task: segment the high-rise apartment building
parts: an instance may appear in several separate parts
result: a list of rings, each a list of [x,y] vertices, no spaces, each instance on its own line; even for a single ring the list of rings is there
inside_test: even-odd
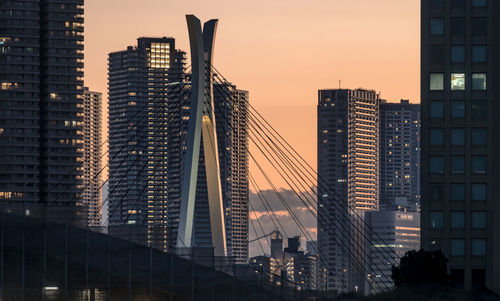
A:
[[[429,250],[441,250],[448,259],[449,270],[454,286],[469,289],[486,287],[500,293],[500,203],[500,178],[498,174],[500,170],[499,141],[500,126],[496,114],[500,92],[499,76],[500,64],[500,3],[495,0],[422,0],[421,39],[422,155],[421,183],[422,203],[422,248]]]
[[[82,199],[88,211],[88,226],[101,226],[102,217],[101,212],[101,194],[100,190],[101,186],[101,153],[102,101],[102,93],[90,91],[88,88],[84,87],[84,105],[83,128],[83,139],[84,143],[83,156],[83,188]]]
[[[390,103],[382,101],[380,107],[380,206],[381,210],[393,210],[397,209],[397,201],[402,201],[412,205],[416,208],[419,204],[420,200],[420,104],[410,104],[408,100],[401,100],[400,103]]]
[[[72,218],[76,215],[62,216],[82,203],[78,195],[81,170],[83,95],[83,0],[38,0],[34,1],[0,1],[0,201],[4,204],[21,204],[27,208],[42,208],[46,217],[51,219]]]
[[[217,137],[218,145],[222,196],[225,215],[226,235],[228,255],[238,264],[248,264],[248,120],[248,110],[249,92],[237,89],[235,85],[224,85],[215,83],[213,87]],[[176,242],[180,208],[181,186],[183,159],[185,154],[189,112],[190,83],[183,84],[183,92],[176,92],[183,96],[184,102],[173,101],[169,102],[169,124],[171,124],[167,140],[168,174],[168,211],[170,247],[177,247]],[[201,146],[198,174],[193,237],[196,248],[212,248],[212,240],[205,170],[205,165],[202,158],[203,152],[203,146]],[[172,90],[181,90],[173,85]]]
[[[109,54],[109,138],[110,147],[109,208],[109,222],[111,234],[164,249],[184,246],[176,246],[179,218],[182,181],[190,107],[190,97],[191,83],[184,69],[185,53],[175,49],[175,40],[171,38],[139,38],[137,47],[130,47],[126,50]],[[233,85],[214,84],[213,88],[220,168],[222,194],[225,216],[228,255],[240,264],[248,263],[248,150],[247,124],[248,92],[238,89]],[[200,249],[212,249],[212,239],[204,161],[200,155],[194,222],[194,247]]]
[[[137,47],[130,46],[125,50],[109,54],[108,66],[109,96],[109,201],[108,205],[110,234],[160,248],[166,250],[167,181],[166,154],[168,113],[167,108],[168,82],[180,78],[184,70],[184,53],[175,49],[175,40],[171,38],[139,38]]]
[[[322,289],[334,290],[345,292],[364,285],[358,270],[364,259],[364,253],[363,220],[365,211],[376,211],[379,207],[379,111],[380,100],[376,91],[359,89],[355,90],[341,89],[343,90],[320,90],[318,105],[318,173],[321,180],[327,183],[328,187],[318,183],[318,241],[320,272],[319,279]],[[351,233],[349,241],[345,241],[345,233]],[[342,240],[352,252],[346,252],[346,247],[341,245]],[[356,227],[351,227],[351,220]]]

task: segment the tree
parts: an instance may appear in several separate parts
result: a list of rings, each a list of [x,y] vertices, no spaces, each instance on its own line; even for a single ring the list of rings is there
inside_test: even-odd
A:
[[[404,257],[401,258],[400,265],[398,266],[393,265],[392,270],[392,278],[397,287],[406,286],[419,286],[424,284],[431,285],[447,286],[450,282],[450,278],[447,272],[447,260],[441,251],[435,251],[431,252],[420,249],[419,251],[413,250],[406,253]]]

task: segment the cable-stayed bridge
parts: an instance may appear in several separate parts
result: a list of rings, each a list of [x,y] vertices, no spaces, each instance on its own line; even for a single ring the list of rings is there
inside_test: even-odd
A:
[[[192,63],[177,78],[169,80],[161,90],[150,91],[148,104],[138,109],[129,123],[134,130],[135,143],[147,140],[147,161],[160,162],[165,159],[170,140],[177,142],[178,173],[157,180],[140,183],[137,201],[146,198],[146,202],[135,202],[125,211],[121,208],[133,185],[110,185],[109,196],[119,193],[124,197],[113,202],[102,200],[100,211],[106,203],[110,213],[105,224],[111,224],[113,214],[120,214],[118,232],[100,233],[106,229],[82,229],[86,222],[85,205],[78,203],[86,187],[81,187],[66,207],[52,210],[28,205],[21,207],[3,206],[1,223],[1,265],[0,284],[3,300],[16,300],[20,296],[26,300],[161,300],[314,300],[334,298],[336,292],[318,290],[311,291],[300,283],[287,280],[284,274],[264,269],[251,269],[235,262],[229,252],[226,228],[227,208],[223,198],[220,153],[230,151],[219,146],[219,140],[232,141],[235,124],[225,111],[238,112],[246,125],[243,139],[249,143],[244,158],[257,168],[247,171],[247,185],[256,191],[268,217],[278,231],[288,235],[275,211],[286,210],[293,220],[300,234],[309,242],[313,238],[270,176],[270,170],[284,182],[313,217],[333,231],[329,238],[349,260],[349,271],[340,272],[355,274],[374,292],[390,289],[392,284],[388,271],[397,258],[394,251],[367,225],[362,212],[351,207],[317,172],[248,101],[242,104],[235,94],[235,88],[212,63],[217,20],[210,20],[203,27],[195,16],[187,16],[191,47]],[[123,154],[127,148],[114,145],[109,138],[109,150],[103,154],[115,162],[114,168],[124,170],[124,175],[135,174],[135,179],[124,178],[117,181],[136,185],[140,176],[164,174],[160,164],[144,164],[145,157],[137,156],[132,160]],[[196,216],[197,198],[202,190],[206,195],[205,214],[209,217],[204,232],[207,245],[200,247],[196,235]],[[319,281],[332,277],[340,283],[346,278],[332,267],[331,256],[318,247]],[[141,230],[134,217],[140,211],[164,214],[167,219],[149,220]],[[251,227],[263,252],[262,240],[270,237],[258,220],[247,219]],[[177,183],[180,193],[175,200],[165,199],[162,180]],[[280,202],[279,209],[261,194],[259,180],[263,180]],[[101,175],[109,166],[109,162],[100,170]],[[375,262],[369,251],[381,259]],[[324,200],[318,205],[318,194]],[[176,139],[168,133],[178,133]]]

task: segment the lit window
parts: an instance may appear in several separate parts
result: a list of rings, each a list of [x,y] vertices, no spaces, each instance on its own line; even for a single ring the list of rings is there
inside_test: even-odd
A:
[[[50,93],[49,97],[50,95],[50,99],[57,99],[58,98],[58,94],[56,93]]]
[[[472,256],[485,256],[486,254],[486,240],[484,239],[472,239]]]
[[[450,240],[451,250],[451,256],[464,256],[465,252],[465,240],[463,239],[452,239]]]
[[[487,75],[484,73],[473,73],[472,76],[472,89],[475,90],[486,90],[487,84],[486,79],[487,81]]]
[[[433,91],[440,91],[444,90],[444,74],[442,73],[431,73],[430,76],[430,90]]]
[[[451,76],[451,90],[465,90],[465,74],[463,73],[452,73]]]
[[[8,37],[0,37],[0,45],[6,44],[5,43],[10,41],[12,39]]]

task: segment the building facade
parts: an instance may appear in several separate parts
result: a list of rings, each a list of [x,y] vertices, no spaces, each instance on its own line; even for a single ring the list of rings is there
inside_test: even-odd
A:
[[[39,0],[35,1],[1,1],[0,6],[0,193],[1,204],[21,205],[27,208],[41,208],[44,212],[45,217],[53,219],[77,219],[80,214],[72,214],[83,209],[79,192],[81,180],[83,95],[83,0],[56,1]]]
[[[498,71],[500,67],[499,49],[500,41],[500,2],[491,0],[446,1],[422,0],[421,59],[422,160],[421,179],[422,205],[422,248],[429,250],[441,250],[449,260],[448,266],[455,287],[470,289],[479,289],[485,286],[500,293],[500,203],[496,200],[500,193],[500,179],[497,175],[500,169],[500,158],[497,153],[500,148],[499,127],[495,113],[500,109],[497,99],[500,94]]]
[[[320,260],[320,273],[319,278],[321,289],[335,290],[342,293],[364,285],[363,277],[358,274],[364,258],[364,214],[368,211],[375,211],[379,209],[379,96],[375,91],[359,89],[355,90],[342,89],[344,90],[320,90],[318,105],[318,176],[327,186],[318,183],[318,245]],[[352,250],[349,254],[345,250]]]
[[[102,141],[101,136],[102,118],[102,93],[89,91],[89,89],[84,87],[84,100],[83,135],[84,146],[83,155],[83,178],[82,176],[83,188],[82,199],[88,211],[88,225],[93,227],[96,226],[101,226],[102,220],[101,207],[101,147]]]
[[[109,131],[110,139],[109,216],[110,234],[166,249],[181,247],[176,245],[179,219],[182,181],[190,107],[191,84],[188,73],[184,70],[185,53],[175,49],[175,40],[171,38],[139,38],[137,47],[129,47],[124,51],[109,54]],[[213,84],[222,192],[225,216],[228,255],[240,264],[248,263],[248,150],[247,124],[248,92],[238,89],[233,85]],[[204,160],[200,155],[194,222],[194,247],[201,249],[212,248],[212,241]]]
[[[406,203],[410,204],[416,208],[420,202],[420,104],[410,104],[408,100],[401,100],[401,103],[390,103],[382,101],[380,107],[380,204],[381,210],[396,210],[398,206],[397,203]]]
[[[420,212],[410,212],[405,209],[399,211],[389,211],[369,212],[367,215],[367,223],[375,235],[369,237],[374,240],[368,242],[370,247],[367,256],[369,256],[368,262],[370,267],[369,276],[371,293],[375,293],[380,292],[394,286],[391,280],[392,270],[392,262],[398,262],[398,259],[403,257],[408,251],[420,249]],[[387,256],[381,256],[382,252],[391,256],[393,260],[389,264],[387,261]]]
[[[175,40],[171,38],[139,38],[137,46],[129,46],[127,50],[110,53],[108,61],[109,123],[109,199],[108,203],[110,234],[166,250],[167,233],[166,228],[167,224],[167,176],[166,157],[168,114],[168,82],[182,77],[184,65],[184,53],[175,49]]]

